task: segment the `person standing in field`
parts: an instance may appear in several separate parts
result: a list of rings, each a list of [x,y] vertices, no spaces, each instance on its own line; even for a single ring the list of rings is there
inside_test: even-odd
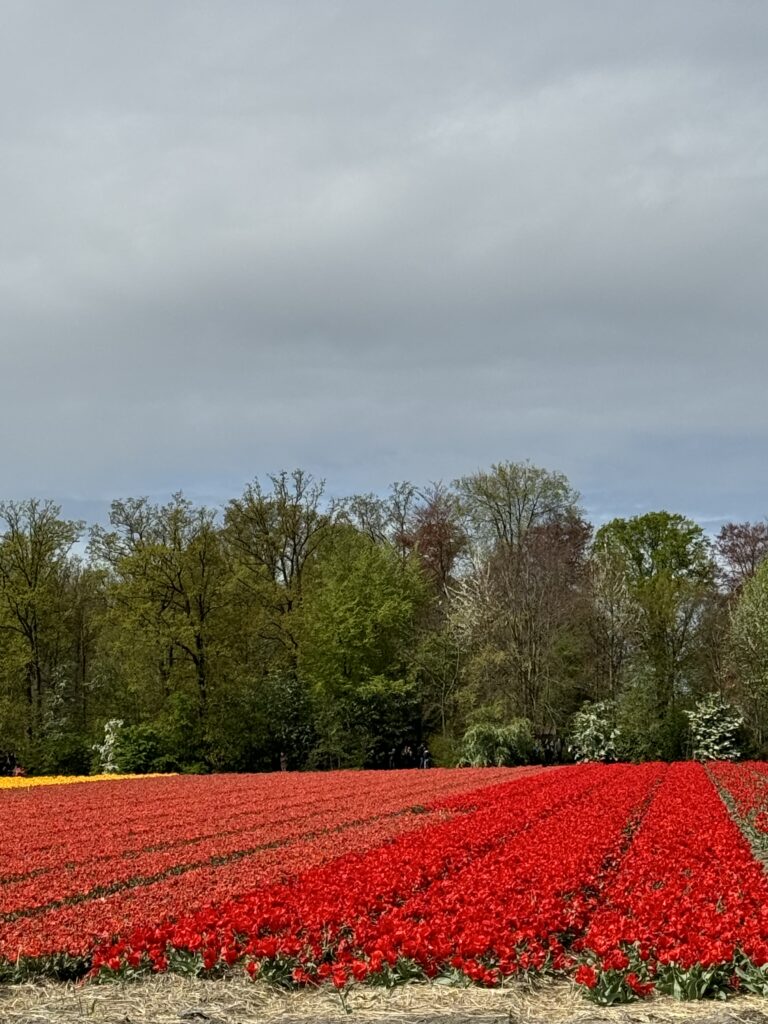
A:
[[[288,760],[286,752],[280,752],[280,768],[281,772],[287,772],[288,768]]]

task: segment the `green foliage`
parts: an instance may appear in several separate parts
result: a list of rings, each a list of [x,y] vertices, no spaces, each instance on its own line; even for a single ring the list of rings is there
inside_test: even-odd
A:
[[[519,544],[530,529],[579,512],[579,496],[562,473],[549,471],[527,461],[518,463],[506,462],[492,465],[490,471],[481,471],[456,481],[461,504],[475,537],[484,544],[492,548],[500,544],[510,546]]]
[[[708,694],[700,699],[692,710],[686,712],[689,719],[693,758],[697,760],[735,760],[739,757],[738,734],[743,722],[742,715],[718,694]]]
[[[689,757],[689,732],[687,715],[684,709],[678,706],[674,706],[667,709],[662,717],[659,729],[659,759],[670,762],[680,760]]]
[[[615,519],[601,528],[596,535],[596,543],[603,543],[619,551],[624,555],[629,578],[636,585],[665,577],[669,579],[711,583],[715,574],[709,544],[700,525],[681,515],[661,511],[648,513],[629,519]]]
[[[93,763],[93,749],[88,736],[72,731],[67,731],[41,745],[40,760],[37,765],[31,762],[28,771],[36,773],[50,775],[88,775]]]
[[[729,993],[733,991],[732,985],[733,969],[729,964],[705,966],[697,964],[684,968],[675,964],[669,964],[662,967],[655,980],[656,990],[660,993],[684,1001],[712,998],[725,999]]]
[[[752,578],[745,584],[732,613],[729,643],[729,660],[740,682],[741,690],[741,700],[757,749],[768,749],[768,561],[763,561]]]
[[[641,655],[653,676],[656,708],[654,717],[662,719],[684,693],[686,682],[699,650],[699,634],[708,599],[714,588],[715,568],[709,543],[700,526],[683,516],[662,511],[649,513],[629,519],[614,519],[597,532],[595,544],[614,566],[622,564],[628,593],[638,610],[637,654]]]
[[[218,692],[210,710],[207,730],[208,762],[213,770],[248,772],[277,770],[280,766],[280,756],[285,753],[290,769],[304,767],[317,740],[312,699],[308,687],[297,677],[276,672],[264,678],[244,677],[231,680]]]
[[[617,750],[617,759],[637,762],[658,760],[667,761],[679,760],[687,756],[688,740],[688,720],[683,710],[676,706],[667,707],[659,714],[653,679],[647,671],[635,674],[616,702]]]
[[[587,702],[571,719],[570,749],[577,761],[581,762],[594,761],[609,762],[617,760],[619,756],[620,734],[616,723],[617,715],[616,708],[613,703],[605,701],[593,703]]]
[[[163,754],[168,764],[178,766],[174,770],[183,770],[192,766],[195,772],[209,764],[209,743],[204,721],[201,716],[198,696],[193,687],[170,694],[155,722]]]
[[[462,742],[450,737],[437,733],[430,736],[427,744],[432,755],[432,759],[435,767],[445,768],[457,766],[461,760],[462,754]]]
[[[82,772],[94,757],[93,747],[105,747],[104,723],[121,721],[119,750],[96,751],[94,769],[149,770],[278,770],[282,754],[291,767],[386,766],[390,754],[429,735],[434,763],[515,763],[530,758],[530,732],[550,760],[563,757],[568,721],[586,698],[612,703],[608,725],[594,709],[576,717],[578,757],[678,759],[691,751],[687,710],[698,696],[727,683],[745,717],[741,748],[766,757],[768,751],[768,562],[759,565],[767,529],[748,524],[724,532],[738,574],[727,593],[717,588],[710,546],[698,524],[667,511],[613,521],[591,543],[576,493],[563,475],[526,463],[503,462],[446,486],[393,485],[387,496],[326,497],[322,482],[297,469],[257,480],[227,504],[223,516],[176,493],[165,505],[128,497],[112,504],[109,529],[93,528],[87,555],[75,554],[84,525],[63,519],[51,501],[0,502],[0,736],[3,748],[30,772]],[[510,719],[525,718],[530,724],[509,730]]]
[[[413,736],[418,725],[418,697],[415,684],[378,675],[353,688],[349,687],[340,693],[332,705],[324,702],[319,705],[317,717],[318,741],[309,760],[312,767],[387,767],[390,749],[400,750]]]
[[[164,753],[161,736],[156,728],[150,725],[137,725],[133,726],[122,726],[117,734],[113,752],[114,763],[120,773],[139,774],[167,770],[169,762]]]
[[[349,527],[339,527],[314,569],[304,594],[299,673],[311,686],[318,738],[312,763],[330,766],[356,766],[386,764],[388,749],[400,747],[418,731],[418,693],[414,682],[405,671],[416,645],[415,618],[426,597],[426,586],[418,560],[401,557],[393,548],[379,544]]]
[[[469,727],[462,740],[461,763],[474,767],[509,766],[529,763],[534,747],[534,739],[530,720],[519,718],[504,724],[485,722],[478,723]]]

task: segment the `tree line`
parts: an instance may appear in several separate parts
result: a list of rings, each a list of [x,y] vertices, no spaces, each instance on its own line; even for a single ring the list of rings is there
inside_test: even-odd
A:
[[[506,462],[441,485],[394,484],[387,493],[331,498],[322,483],[301,469],[255,480],[219,510],[199,505],[179,493],[162,505],[140,496],[112,502],[108,528],[65,519],[53,501],[0,502],[0,752],[34,772],[87,772],[110,722],[121,767],[126,770],[264,770],[278,768],[282,756],[292,769],[387,765],[405,747],[427,742],[437,763],[456,763],[484,727],[524,729],[538,761],[567,758],[570,722],[586,702],[610,702],[621,725],[625,757],[675,759],[689,754],[686,711],[704,694],[717,693],[736,704],[744,719],[743,748],[754,756],[768,756],[768,523],[729,523],[712,539],[692,519],[664,511],[613,520],[595,529],[587,520],[578,494],[564,475],[531,464]]]

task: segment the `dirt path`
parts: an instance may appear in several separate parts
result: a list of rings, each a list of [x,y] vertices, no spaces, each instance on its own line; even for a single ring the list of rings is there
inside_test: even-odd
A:
[[[568,983],[542,985],[536,992],[517,985],[504,990],[460,989],[423,985],[410,985],[391,991],[361,987],[348,997],[350,1014],[346,1014],[337,995],[332,992],[281,993],[241,978],[215,981],[186,980],[173,975],[129,984],[0,986],[0,1023],[5,1024],[316,1024],[382,1024],[600,1024],[768,1024],[768,1001],[752,998],[737,998],[725,1003],[702,1002],[685,1004],[666,999],[606,1009],[593,1006]]]

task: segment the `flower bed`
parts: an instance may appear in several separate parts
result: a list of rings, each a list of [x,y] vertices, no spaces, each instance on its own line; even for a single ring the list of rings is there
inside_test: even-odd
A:
[[[531,775],[531,769],[371,773],[347,772],[311,775],[176,777],[68,788],[64,791],[40,790],[5,794],[0,802],[0,828],[10,839],[0,852],[0,957],[11,958],[59,953],[86,955],[96,937],[163,918],[208,902],[229,898],[355,849],[375,847],[401,833],[423,828],[427,817],[453,814],[450,797],[497,782]]]
[[[0,823],[13,838],[0,853],[0,973],[16,978],[38,970],[127,976],[170,969],[212,976],[236,967],[290,986],[332,982],[341,991],[360,981],[389,984],[414,977],[493,985],[523,973],[568,975],[598,1002],[608,1003],[663,992],[687,998],[728,994],[740,990],[768,994],[768,880],[717,788],[728,794],[739,820],[758,822],[766,804],[766,765],[684,765],[580,765],[550,770],[439,771],[160,779],[68,789],[69,802],[48,792],[6,793],[0,803]]]
[[[44,786],[123,780],[156,777],[155,775],[109,774],[95,774],[97,775],[78,776],[0,776],[0,790],[23,789]]]
[[[768,956],[768,882],[746,839],[729,815],[705,769],[698,763],[685,763],[672,766],[630,848],[583,935],[575,944],[585,962],[580,978],[598,999],[609,1001],[655,990],[687,998],[710,996],[744,989],[762,993],[766,988]],[[731,766],[734,774],[750,772],[748,766]]]

